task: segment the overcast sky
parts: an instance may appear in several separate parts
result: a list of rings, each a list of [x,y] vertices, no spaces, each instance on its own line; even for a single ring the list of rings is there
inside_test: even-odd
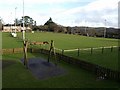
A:
[[[51,17],[55,23],[66,26],[86,26],[103,27],[101,26],[117,27],[118,25],[118,4],[119,0],[24,0],[24,5],[25,15],[27,15],[31,17],[36,21],[37,21],[37,25],[44,25],[45,22]],[[13,23],[13,21],[15,17],[15,7],[17,7],[16,12],[16,16],[19,20],[22,17],[23,13],[23,0],[0,0],[0,16],[6,24],[7,23]],[[106,20],[106,26],[105,23],[105,18]]]

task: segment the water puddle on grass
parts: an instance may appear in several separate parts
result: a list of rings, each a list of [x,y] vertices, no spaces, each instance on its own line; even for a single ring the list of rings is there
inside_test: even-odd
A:
[[[29,59],[28,60],[28,68],[36,78],[41,80],[44,79],[50,78],[56,76],[60,76],[66,74],[67,71],[63,68],[57,65],[57,67],[54,63],[50,62],[49,63],[45,60],[40,58],[31,58]],[[23,59],[21,59],[21,60],[23,64]]]

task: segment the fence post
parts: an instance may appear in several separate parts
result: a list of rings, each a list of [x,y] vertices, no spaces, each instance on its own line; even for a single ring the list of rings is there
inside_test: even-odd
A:
[[[113,46],[111,46],[111,53],[113,50]]]
[[[91,48],[91,55],[93,52],[93,48]]]
[[[13,49],[13,54],[14,52],[14,47]]]
[[[79,57],[80,50],[78,47],[78,55]]]
[[[119,52],[120,50],[120,45],[119,47]]]
[[[62,50],[62,54],[60,55],[60,59],[65,60],[63,59],[64,55],[63,57],[64,51],[62,48],[61,52]]]
[[[102,47],[102,55],[104,51],[104,47]]]

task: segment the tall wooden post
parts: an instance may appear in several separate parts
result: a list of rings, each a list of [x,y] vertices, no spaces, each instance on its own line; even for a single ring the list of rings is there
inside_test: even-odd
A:
[[[111,53],[113,50],[113,46],[111,46]]]
[[[91,55],[93,52],[93,48],[91,48]]]
[[[64,53],[64,49],[62,49],[62,56]]]
[[[55,41],[51,40],[51,44],[48,57],[48,62],[49,62],[52,51],[53,51],[54,59],[56,60],[55,64],[57,65],[57,62],[55,53],[54,42]]]
[[[50,58],[51,54],[51,51],[53,47],[53,40],[51,40],[51,44],[48,57],[48,63]]]
[[[23,49],[24,53],[24,64],[26,67],[27,69],[28,67],[28,62],[27,57],[27,53],[28,41],[23,41],[23,45],[24,45]]]

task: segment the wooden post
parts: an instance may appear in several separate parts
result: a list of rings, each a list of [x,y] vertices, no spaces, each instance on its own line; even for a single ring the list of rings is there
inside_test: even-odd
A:
[[[14,52],[14,47],[13,49],[13,54]]]
[[[57,65],[57,61],[56,57],[55,48],[53,46],[53,51],[55,63],[56,67]]]
[[[52,52],[53,51],[55,63],[56,66],[57,64],[56,55],[54,47],[54,42],[55,41],[51,40],[51,44],[48,57],[48,63]]]
[[[48,58],[48,63],[51,55],[51,50],[50,48]]]
[[[30,52],[31,50],[31,53],[33,53],[33,49],[31,48]]]
[[[78,47],[78,55],[79,57],[80,50]]]
[[[91,48],[91,55],[93,52],[93,48]]]
[[[62,48],[62,56],[64,54],[64,50]]]
[[[104,47],[102,47],[102,55],[104,51]]]
[[[28,64],[27,57],[27,53],[28,41],[23,41],[24,49],[23,47],[24,51],[24,64],[26,67],[27,68],[28,68]]]
[[[48,63],[51,55],[51,52],[53,48],[53,40],[51,40],[51,44],[48,57]]]
[[[113,46],[111,46],[111,53],[113,50]]]

